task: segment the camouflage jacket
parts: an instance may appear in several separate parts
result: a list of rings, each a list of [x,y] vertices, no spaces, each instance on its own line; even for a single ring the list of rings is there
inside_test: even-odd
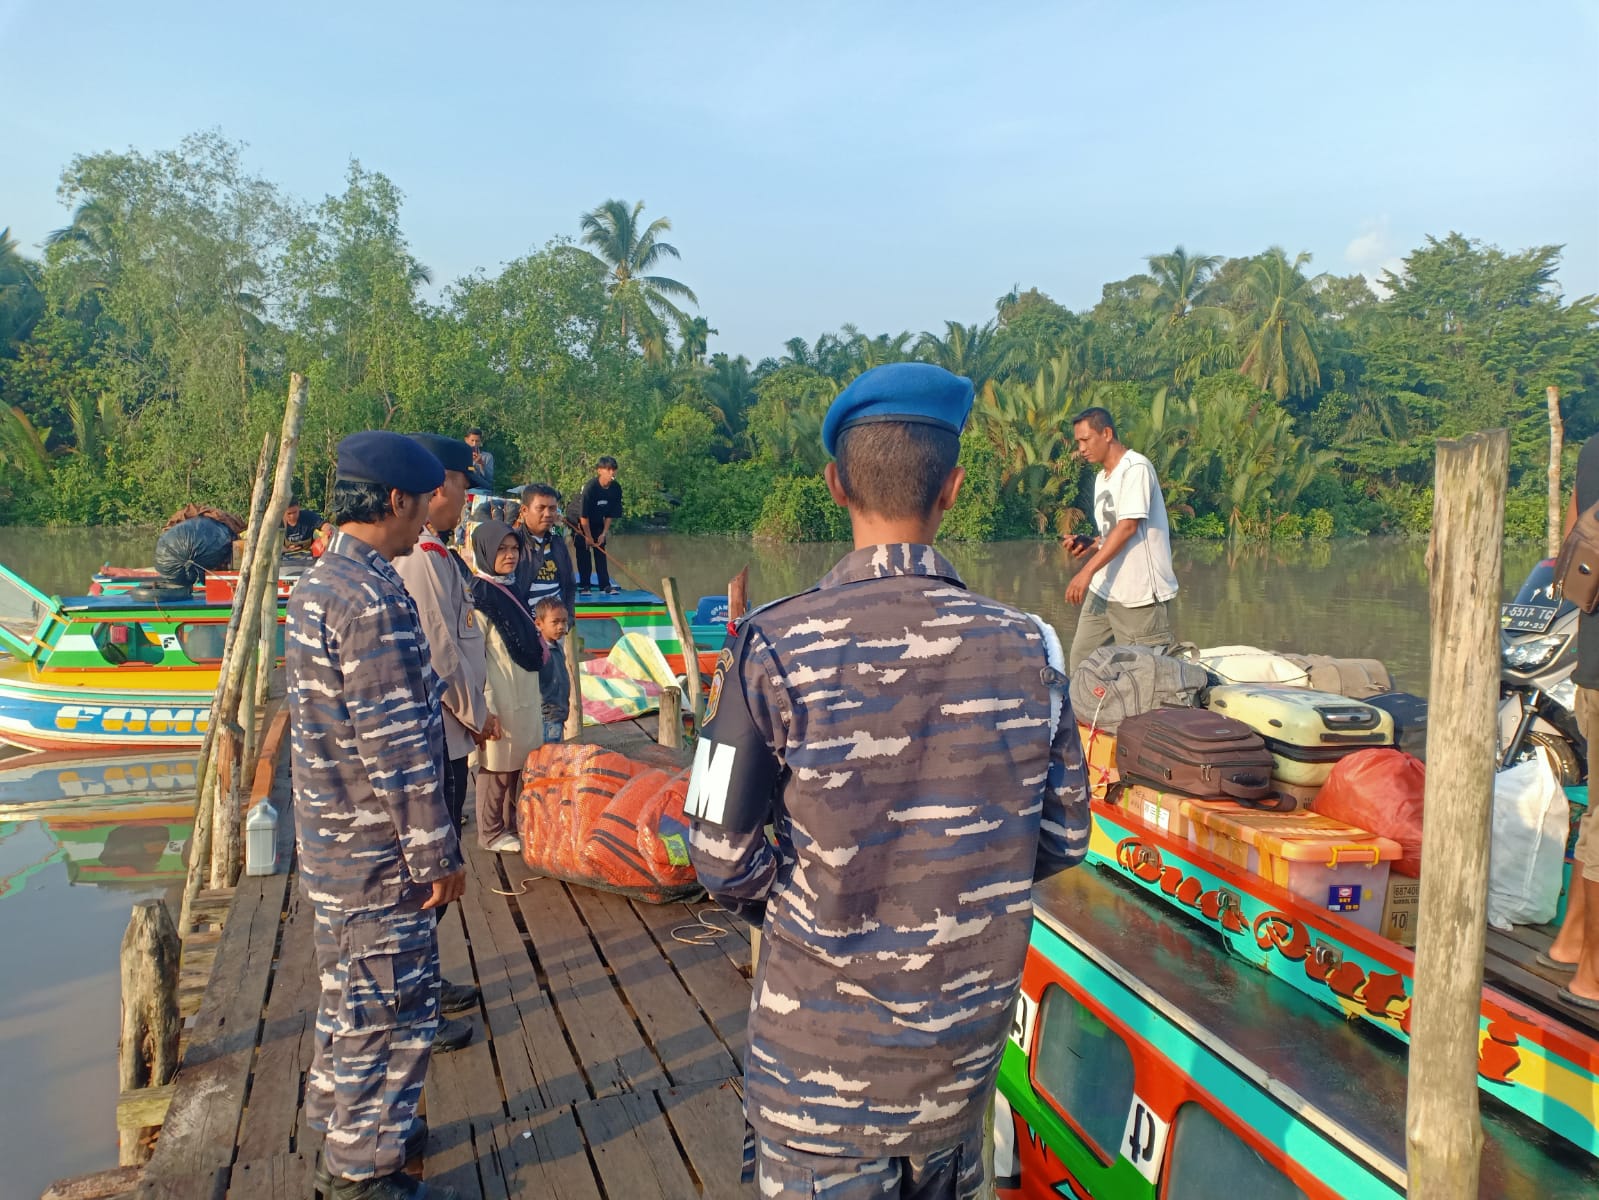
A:
[[[440,682],[432,667],[414,603],[387,559],[361,541],[341,532],[290,595],[284,644],[291,714],[292,776],[300,870],[303,882],[316,904],[352,910],[393,904],[407,883],[428,884],[459,871],[463,862],[444,798],[444,732]]]
[[[982,1119],[1009,1025],[1030,934],[1032,881],[1080,861],[1087,849],[1088,805],[1080,745],[1059,674],[1051,670],[1042,631],[1024,612],[966,591],[948,562],[928,545],[862,547],[841,560],[816,589],[753,613],[720,661],[688,796],[692,859],[704,887],[725,907],[765,923],[748,1032],[746,1118],[760,1135],[802,1150],[859,1157],[919,1155],[954,1144]]]

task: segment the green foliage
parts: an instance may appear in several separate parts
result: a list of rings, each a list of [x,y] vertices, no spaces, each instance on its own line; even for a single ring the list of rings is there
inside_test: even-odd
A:
[[[240,147],[209,131],[166,151],[87,154],[66,165],[58,193],[68,215],[36,263],[0,229],[0,520],[79,523],[154,520],[189,499],[243,507],[263,433],[277,426],[291,370],[306,374],[311,390],[296,479],[313,503],[328,495],[337,440],[358,428],[485,430],[502,488],[541,479],[574,494],[601,453],[620,458],[631,519],[784,538],[842,538],[849,527],[822,484],[821,422],[838,391],[875,364],[916,359],[940,364],[973,380],[977,400],[961,452],[969,480],[942,533],[957,541],[1051,535],[1085,526],[1094,474],[1075,457],[1070,416],[1096,403],[1114,412],[1124,442],[1154,462],[1178,536],[1317,541],[1376,532],[1426,533],[1435,439],[1502,425],[1512,430],[1509,533],[1543,537],[1547,386],[1559,387],[1570,462],[1583,439],[1599,431],[1599,298],[1566,299],[1558,289],[1559,246],[1507,252],[1451,232],[1414,250],[1376,295],[1363,277],[1309,276],[1307,257],[1273,249],[1227,260],[1177,246],[1103,288],[1097,305],[1075,314],[1035,288],[1013,288],[988,322],[944,321],[941,331],[868,333],[848,323],[759,360],[710,352],[713,323],[680,307],[697,301],[687,283],[654,272],[679,255],[664,217],[646,221],[642,202],[605,201],[574,224],[581,246],[559,237],[496,271],[444,282],[435,302],[403,231],[403,193],[387,176],[352,161],[337,192],[307,206],[245,168]]]
[[[848,541],[852,535],[846,510],[834,503],[823,479],[818,476],[806,475],[777,478],[764,500],[753,532],[758,537],[781,541]]]

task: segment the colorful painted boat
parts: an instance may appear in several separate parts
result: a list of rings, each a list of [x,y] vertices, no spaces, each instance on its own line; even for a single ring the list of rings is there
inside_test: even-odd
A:
[[[1173,837],[1127,810],[1095,801],[1088,860],[1116,874],[1209,931],[1236,959],[1273,975],[1341,1020],[1355,1020],[1381,1031],[1399,1047],[1407,1043],[1415,956],[1410,950],[1206,850],[1187,838]],[[1543,1011],[1489,985],[1483,989],[1478,1080],[1483,1094],[1525,1115],[1589,1155],[1599,1155],[1599,1038],[1568,1020]]]
[[[0,566],[0,645],[11,657],[0,659],[0,739],[29,748],[77,747],[170,750],[197,746],[204,737],[232,605],[199,597],[175,601],[146,601],[127,593],[63,598],[46,595]]]
[[[1160,897],[1100,866],[1084,865],[1034,889],[1035,923],[1012,1033],[1002,1060],[996,1109],[996,1184],[1006,1200],[1153,1200],[1157,1197],[1384,1200],[1405,1195],[1405,1048],[1376,1037],[1296,989],[1219,948],[1204,923],[1178,917]],[[1481,1195],[1499,1200],[1562,1200],[1599,1195],[1599,1161],[1491,1095],[1482,1104]]]

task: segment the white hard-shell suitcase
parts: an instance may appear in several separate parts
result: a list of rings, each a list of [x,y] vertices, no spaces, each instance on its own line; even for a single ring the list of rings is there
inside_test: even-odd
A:
[[[1292,687],[1246,684],[1217,686],[1211,689],[1206,706],[1245,723],[1262,735],[1275,758],[1274,776],[1295,785],[1321,786],[1338,760],[1360,749],[1394,744],[1393,716],[1379,707],[1330,693]]]
[[[1223,684],[1240,684],[1259,683],[1295,687],[1308,687],[1310,682],[1307,669],[1284,655],[1251,646],[1239,645],[1201,649],[1196,657]]]

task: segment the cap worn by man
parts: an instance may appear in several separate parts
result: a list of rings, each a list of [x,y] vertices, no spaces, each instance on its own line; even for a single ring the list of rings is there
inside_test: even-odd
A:
[[[859,376],[831,403],[823,423],[822,438],[826,453],[835,456],[838,438],[845,430],[864,424],[887,422],[927,424],[959,434],[963,429],[973,404],[974,392],[972,381],[929,363],[895,363],[877,367]]]
[[[413,438],[390,431],[363,431],[345,437],[337,446],[337,478],[344,481],[374,483],[407,493],[420,495],[432,492],[444,483],[445,467],[435,455]]]
[[[433,455],[442,465],[446,471],[455,471],[465,474],[471,473],[472,467],[472,448],[464,441],[440,435],[423,433],[409,435],[412,439]]]

